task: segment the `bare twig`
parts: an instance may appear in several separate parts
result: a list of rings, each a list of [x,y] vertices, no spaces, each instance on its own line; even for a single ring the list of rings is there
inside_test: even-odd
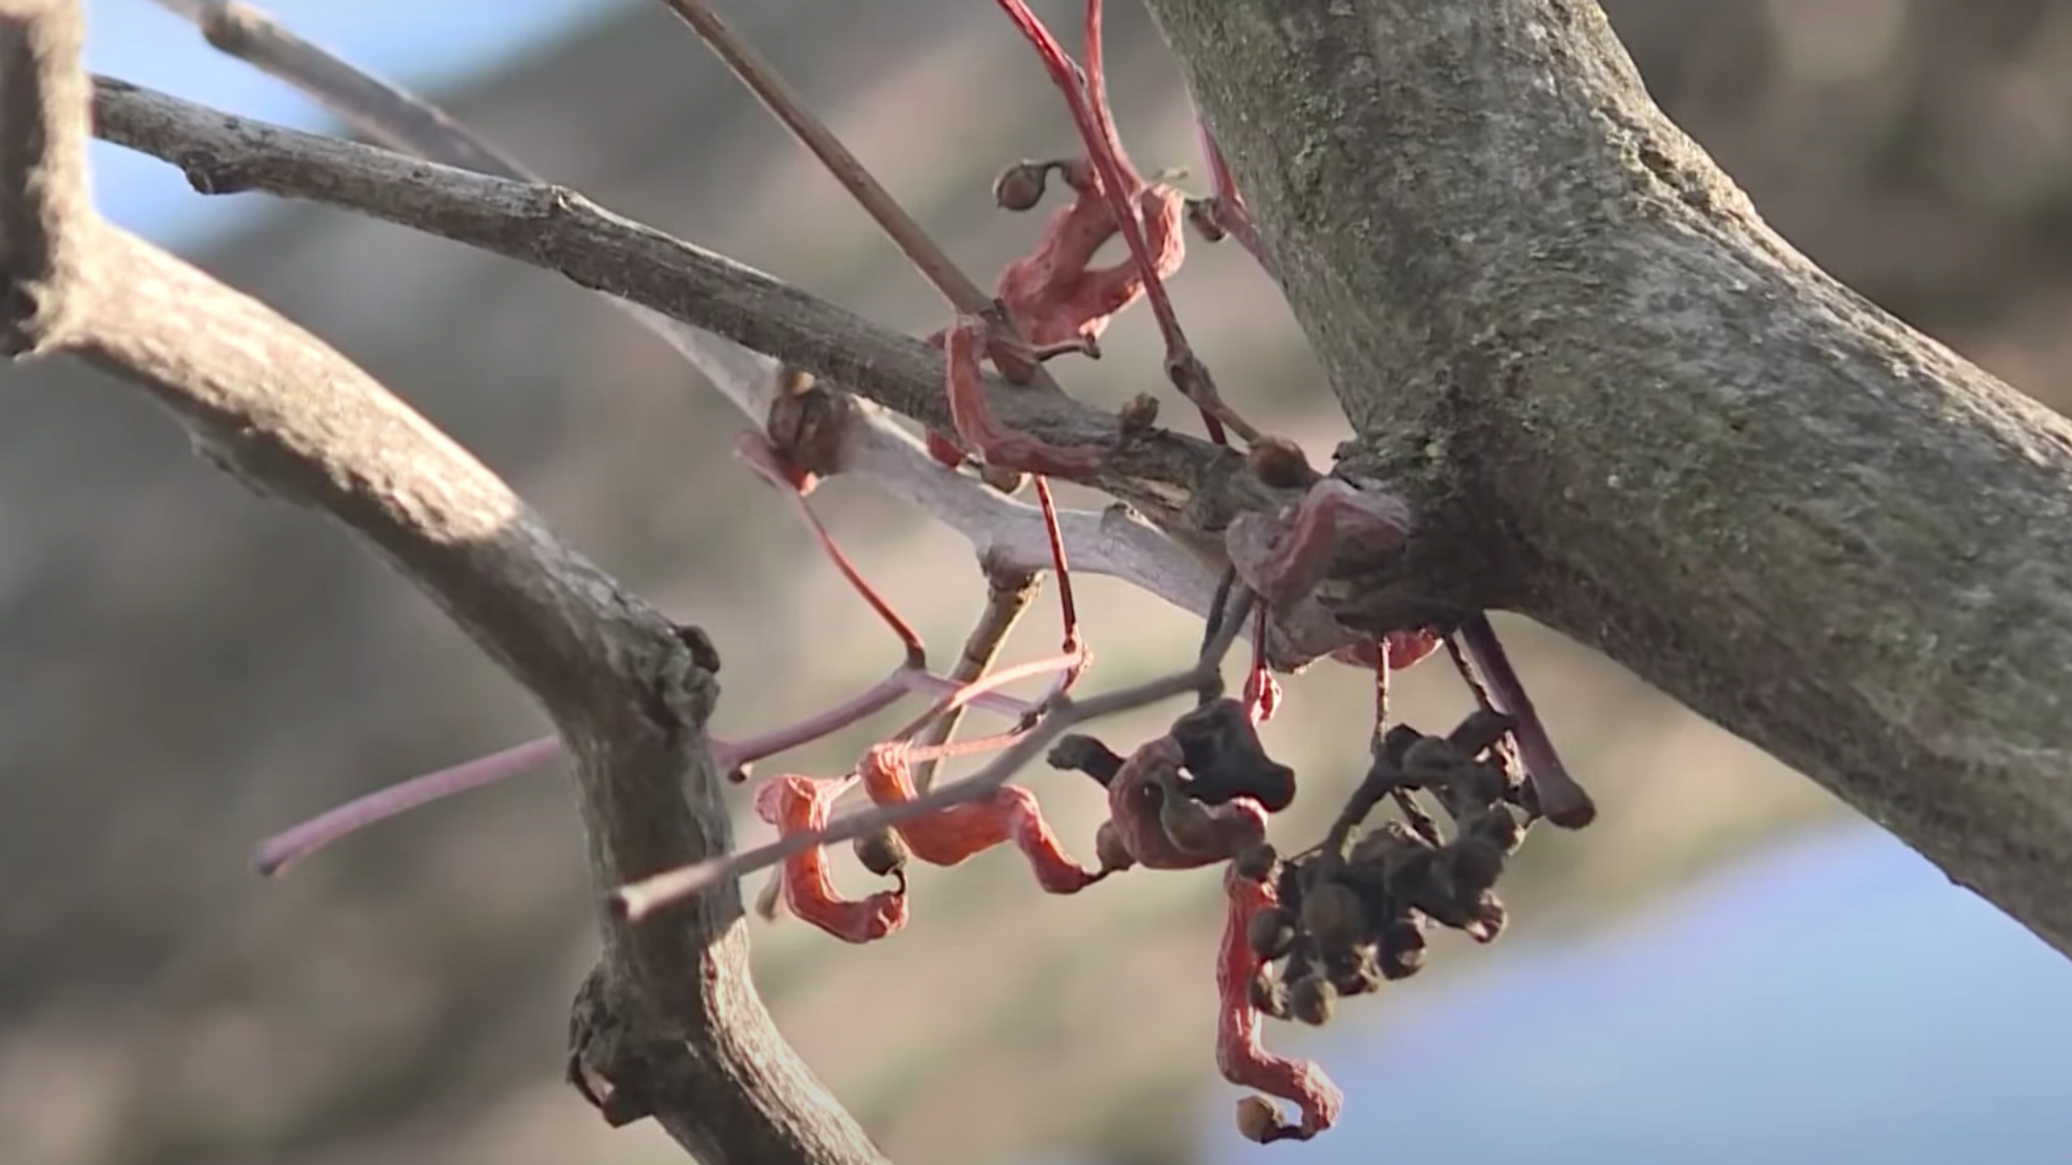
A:
[[[96,80],[96,134],[175,163],[203,191],[257,190],[344,207],[536,265],[776,357],[940,429],[951,427],[938,351],[723,257],[610,213],[567,189],[457,171],[342,140],[293,131],[221,113],[123,83]],[[1295,495],[1267,487],[1239,467],[1237,454],[1182,435],[1155,429],[1121,442],[1117,418],[1057,393],[1025,391],[988,377],[988,404],[1004,422],[1054,444],[1106,446],[1107,456],[1085,483],[1125,501],[1162,525],[1198,530],[1220,528],[1239,512],[1283,505]]]
[[[140,386],[181,421],[210,458],[255,488],[330,514],[427,594],[546,709],[572,747],[596,879],[608,886],[713,854],[728,838],[728,819],[704,755],[703,723],[714,697],[708,644],[693,648],[672,624],[555,537],[498,477],[350,362],[270,309],[99,219],[90,207],[81,162],[88,116],[78,0],[0,0],[0,215],[8,234],[0,317],[29,351],[70,354]],[[703,1159],[870,1165],[883,1160],[862,1130],[832,1103],[780,1037],[747,982],[738,893],[732,886],[671,926],[631,928],[603,919],[605,962],[584,993],[604,1075]],[[68,305],[62,316],[45,310],[44,287]]]
[[[1003,570],[983,563],[988,595],[977,622],[967,637],[948,678],[961,683],[971,683],[991,668],[1019,620],[1041,588],[1041,574],[1021,569]],[[926,749],[950,741],[961,724],[966,710],[962,705],[939,718],[915,740],[925,758],[914,763],[910,775],[917,790],[926,794],[932,787],[939,760]]]
[[[630,921],[638,921],[717,886],[730,885],[743,874],[771,866],[803,850],[845,840],[984,796],[1003,785],[1059,735],[1081,722],[1129,710],[1181,694],[1220,691],[1222,662],[1245,626],[1254,596],[1242,588],[1195,664],[1188,669],[1135,686],[1082,700],[1059,696],[1046,716],[976,775],[940,787],[914,800],[855,813],[832,821],[826,829],[789,834],[766,846],[692,864],[619,887],[608,901],[613,913]]]
[[[994,302],[925,231],[755,49],[731,29],[711,6],[702,0],[662,0],[665,5],[696,33],[736,76],[822,164],[958,313],[987,314]]]

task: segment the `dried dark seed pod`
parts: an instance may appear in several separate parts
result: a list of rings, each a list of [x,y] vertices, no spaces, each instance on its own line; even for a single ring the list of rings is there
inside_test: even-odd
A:
[[[1251,1006],[1272,1018],[1285,1021],[1290,1017],[1288,992],[1283,982],[1272,974],[1268,968],[1262,967],[1250,982],[1248,992]]]
[[[1105,787],[1110,784],[1124,763],[1124,759],[1099,740],[1083,734],[1071,733],[1060,737],[1047,754],[1047,763],[1054,769],[1079,771],[1086,774]]]
[[[1187,221],[1203,241],[1212,244],[1222,241],[1226,236],[1225,230],[1217,220],[1214,208],[1209,199],[1191,199],[1185,200],[1184,213]]]
[[[1451,782],[1456,772],[1468,762],[1445,737],[1422,736],[1406,748],[1400,762],[1403,771],[1411,781],[1426,785]]]
[[[1463,928],[1470,937],[1481,943],[1493,942],[1499,937],[1507,924],[1508,911],[1493,892],[1484,891],[1470,908],[1468,922]]]
[[[1389,819],[1367,831],[1353,845],[1349,858],[1350,862],[1388,869],[1417,854],[1428,852],[1433,848],[1430,843],[1404,822]]]
[[[1281,1116],[1274,1103],[1256,1095],[1247,1095],[1236,1102],[1235,1119],[1238,1130],[1245,1139],[1260,1144],[1267,1144],[1277,1140],[1285,1127]]]
[[[1239,876],[1255,882],[1270,883],[1275,880],[1279,861],[1276,849],[1269,842],[1260,842],[1239,853],[1235,859],[1235,867]]]
[[[1247,942],[1252,952],[1263,960],[1278,959],[1287,953],[1296,940],[1295,919],[1287,910],[1275,907],[1261,910],[1251,916],[1247,924]]]
[[[1281,862],[1273,881],[1276,899],[1283,908],[1295,911],[1300,911],[1305,873],[1314,863],[1314,858],[1303,861]]]
[[[993,196],[998,206],[1009,211],[1021,212],[1033,209],[1039,202],[1046,188],[1050,165],[1029,161],[1022,161],[1006,167],[996,178],[993,187]]]
[[[1299,939],[1289,951],[1281,968],[1279,977],[1283,984],[1292,984],[1309,976],[1315,964],[1313,944]]]
[[[1401,768],[1407,751],[1411,746],[1424,738],[1425,734],[1407,725],[1397,724],[1384,734],[1376,757],[1376,761]]]
[[[1304,896],[1301,913],[1304,927],[1326,951],[1350,946],[1361,938],[1365,928],[1364,904],[1352,889],[1334,880],[1308,887]]]
[[[1182,715],[1171,725],[1171,737],[1182,748],[1184,765],[1193,778],[1187,789],[1189,797],[1204,804],[1221,804],[1240,797],[1251,798],[1269,813],[1285,810],[1295,797],[1295,773],[1267,756],[1242,702],[1226,697],[1208,702]]]
[[[1475,894],[1487,890],[1496,884],[1505,868],[1506,854],[1501,847],[1483,837],[1471,834],[1459,838],[1448,847],[1448,868],[1455,887],[1464,894]]]
[[[887,828],[859,835],[852,842],[853,851],[862,865],[873,874],[882,877],[891,875],[904,869],[910,857],[909,846],[897,832]]]
[[[1310,974],[1294,982],[1289,988],[1289,1010],[1294,1018],[1312,1026],[1321,1026],[1331,1018],[1337,993],[1331,982],[1320,974]]]
[[[1479,709],[1466,716],[1448,735],[1448,739],[1464,756],[1477,757],[1496,745],[1514,726],[1513,717],[1488,709]]]
[[[1338,994],[1349,997],[1372,993],[1380,988],[1384,980],[1380,968],[1377,946],[1371,942],[1363,942],[1329,957],[1326,961],[1331,981]]]
[[[1414,974],[1424,965],[1427,949],[1427,939],[1421,927],[1413,919],[1403,918],[1396,921],[1383,931],[1377,944],[1377,961],[1382,975],[1389,980],[1404,979]]]
[[[1516,852],[1524,840],[1525,829],[1507,806],[1495,805],[1476,824],[1473,831],[1475,835],[1497,846],[1508,854]]]
[[[1110,819],[1103,822],[1097,830],[1095,841],[1096,853],[1102,872],[1127,870],[1136,864],[1135,858],[1125,844],[1119,827]]]
[[[1466,764],[1453,773],[1451,787],[1460,806],[1456,813],[1471,806],[1477,809],[1485,809],[1502,801],[1510,792],[1511,780],[1500,768],[1486,762],[1474,761]]]

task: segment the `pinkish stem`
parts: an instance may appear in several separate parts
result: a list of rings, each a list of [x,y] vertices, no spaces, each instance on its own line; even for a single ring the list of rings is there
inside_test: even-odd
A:
[[[260,874],[273,877],[288,866],[366,828],[419,807],[524,774],[562,754],[560,738],[547,736],[382,788],[319,815],[263,841],[253,863]],[[933,695],[941,702],[951,699],[1020,720],[1040,709],[1036,703],[983,690],[974,692],[944,677],[902,666],[860,695],[835,708],[789,726],[734,742],[713,736],[708,745],[715,769],[736,781],[746,779],[748,765],[840,730],[887,706],[906,693]]]
[[[355,832],[426,804],[505,780],[540,766],[561,753],[559,737],[547,736],[381,789],[326,812],[264,841],[257,851],[254,864],[259,873],[271,877],[301,859]]]

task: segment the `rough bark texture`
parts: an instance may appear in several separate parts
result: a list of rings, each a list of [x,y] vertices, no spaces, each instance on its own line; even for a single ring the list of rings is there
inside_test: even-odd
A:
[[[2072,947],[2072,760],[2064,698],[2072,649],[2072,426],[1839,285],[1770,231],[1735,185],[1655,107],[1596,3],[1577,0],[1150,0],[1285,272],[1289,300],[1360,435],[1355,464],[1411,486],[1420,503],[1501,549],[1488,595],[1609,654],[1689,706],[1808,774],[2062,950]],[[1353,589],[1348,611],[1376,600]]]

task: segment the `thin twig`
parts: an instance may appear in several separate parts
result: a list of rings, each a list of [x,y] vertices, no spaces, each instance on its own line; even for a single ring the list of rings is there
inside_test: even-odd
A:
[[[1027,570],[1001,570],[986,568],[987,599],[976,623],[966,638],[957,661],[947,676],[954,682],[972,683],[992,667],[1014,628],[1041,588],[1041,575]],[[961,706],[942,716],[915,741],[922,748],[947,743],[959,728],[966,712]],[[917,791],[925,793],[931,789],[940,760],[931,757],[916,762],[910,774]]]
[[[926,232],[752,46],[732,30],[705,0],[662,0],[664,4],[695,32],[735,75],[822,164],[958,313],[988,314],[994,299],[980,288]]]
[[[183,166],[198,189],[210,192],[257,190],[344,207],[538,266],[780,359],[939,429],[951,426],[940,351],[731,260],[613,214],[566,188],[524,183],[416,161],[379,149],[239,118],[128,84],[97,79],[95,133]],[[1168,430],[1153,430],[1120,444],[1117,417],[1056,392],[1031,392],[988,375],[988,405],[1003,423],[1053,444],[1103,446],[1107,454],[1083,482],[1158,520],[1188,529],[1219,530],[1241,511],[1277,509],[1295,496],[1226,469],[1228,451]],[[754,360],[761,384],[756,415],[759,422],[777,385],[774,366]]]
[[[976,775],[939,787],[922,797],[894,806],[879,807],[834,820],[825,830],[793,833],[765,846],[689,865],[622,886],[609,897],[608,906],[617,916],[635,921],[755,870],[774,865],[803,850],[845,840],[982,797],[1001,786],[1055,738],[1078,723],[1129,710],[1183,693],[1220,690],[1222,661],[1244,628],[1253,600],[1250,590],[1239,590],[1234,610],[1224,615],[1220,631],[1191,668],[1140,685],[1079,701],[1063,697],[1037,724]]]

